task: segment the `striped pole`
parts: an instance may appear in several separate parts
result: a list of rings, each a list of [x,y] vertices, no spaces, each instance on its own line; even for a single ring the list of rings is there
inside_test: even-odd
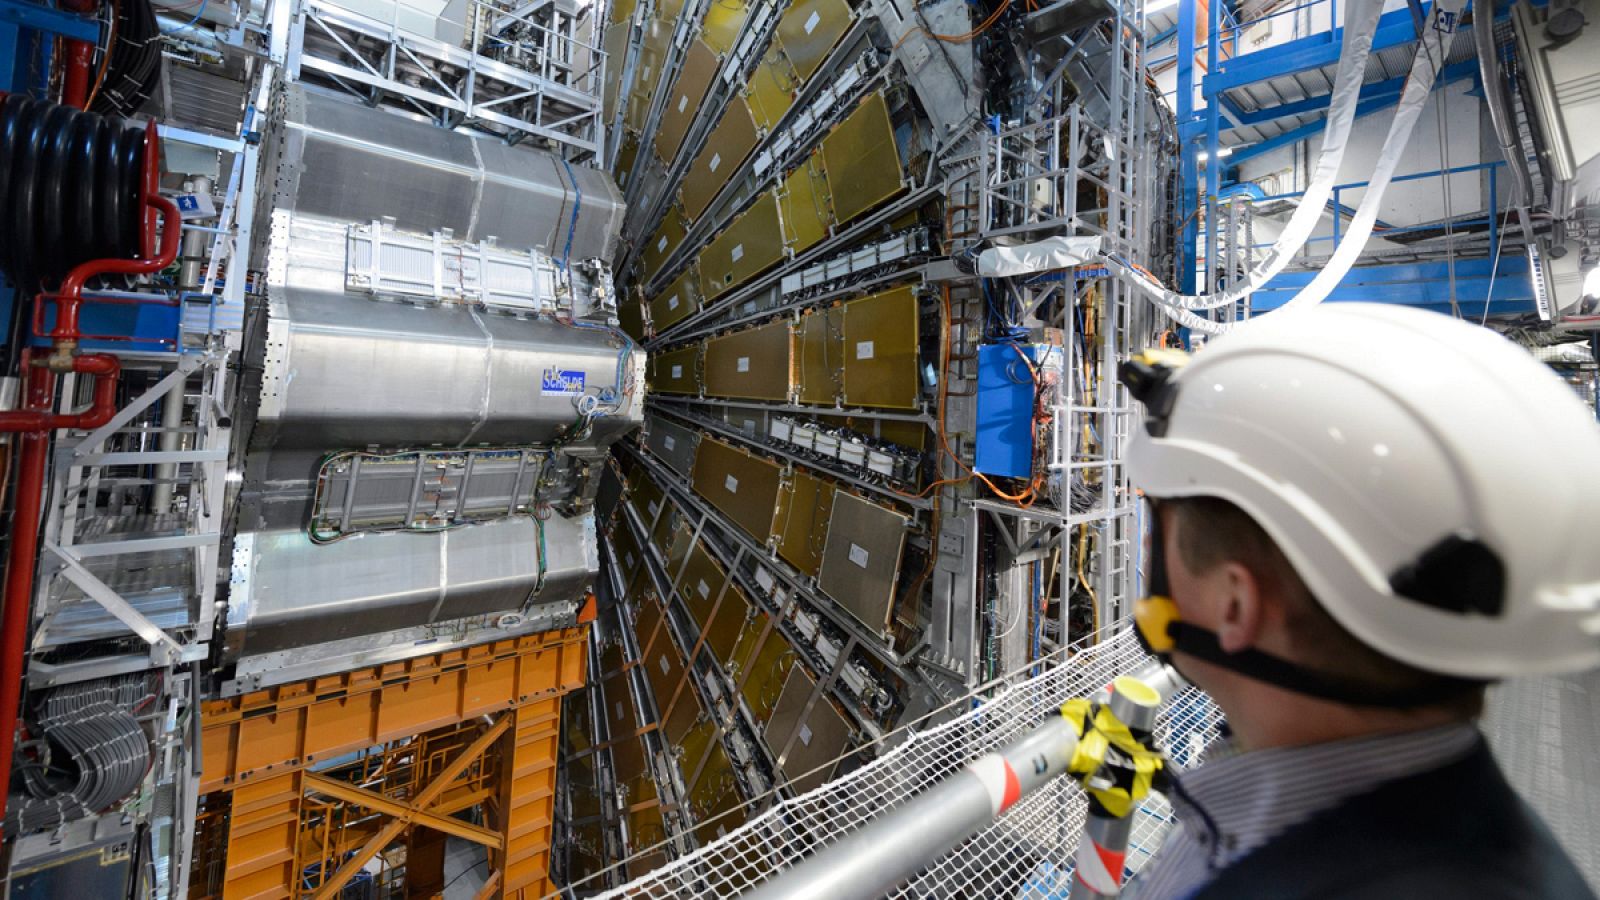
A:
[[[1091,793],[1084,833],[1079,843],[1070,900],[1095,900],[1119,895],[1123,884],[1126,856],[1130,843],[1133,815],[1118,817],[1109,812]],[[1115,680],[1109,704],[1112,714],[1126,725],[1140,742],[1148,744],[1161,702],[1161,695],[1140,682],[1123,678]]]

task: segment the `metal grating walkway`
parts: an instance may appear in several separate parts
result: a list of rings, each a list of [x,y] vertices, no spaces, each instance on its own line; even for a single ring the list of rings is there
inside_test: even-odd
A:
[[[1514,679],[1492,689],[1482,727],[1508,779],[1526,801],[1541,815],[1591,885],[1600,891],[1600,751],[1600,670],[1575,675]]]

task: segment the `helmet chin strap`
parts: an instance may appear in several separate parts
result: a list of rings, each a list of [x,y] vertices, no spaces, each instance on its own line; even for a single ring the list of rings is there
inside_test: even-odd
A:
[[[1152,523],[1149,595],[1135,603],[1134,616],[1138,638],[1145,649],[1181,671],[1171,658],[1175,650],[1248,678],[1298,694],[1357,707],[1401,709],[1438,704],[1481,686],[1482,682],[1440,676],[1436,682],[1404,691],[1360,684],[1322,673],[1254,648],[1231,652],[1222,647],[1215,632],[1182,620],[1176,603],[1171,599],[1159,511]]]

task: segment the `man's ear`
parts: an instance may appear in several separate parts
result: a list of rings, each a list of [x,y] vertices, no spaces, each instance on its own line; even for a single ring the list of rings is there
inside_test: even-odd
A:
[[[1225,593],[1215,629],[1220,648],[1229,654],[1258,646],[1263,623],[1264,609],[1260,582],[1249,568],[1236,561],[1222,563],[1220,575],[1221,586]]]

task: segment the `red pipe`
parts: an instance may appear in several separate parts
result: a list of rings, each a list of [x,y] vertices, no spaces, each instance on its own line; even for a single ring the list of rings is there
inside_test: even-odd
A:
[[[75,267],[64,280],[54,301],[58,308],[57,322],[50,333],[52,352],[46,359],[34,359],[29,351],[21,363],[27,374],[27,396],[22,409],[0,413],[0,432],[20,433],[22,446],[0,624],[0,756],[1,772],[9,778],[19,711],[25,652],[38,551],[39,531],[50,432],[58,428],[91,429],[103,426],[115,416],[120,364],[114,354],[77,355],[79,311],[84,283],[91,277],[106,273],[149,274],[162,270],[176,259],[181,231],[181,214],[173,202],[159,194],[159,144],[155,123],[149,123],[145,139],[145,176],[140,195],[147,212],[144,227],[144,249],[153,249],[153,213],[159,213],[164,223],[159,253],[141,260],[93,260]],[[56,374],[66,370],[94,377],[93,401],[87,409],[76,413],[55,413]],[[4,818],[7,793],[0,782],[0,821]],[[41,294],[35,302],[42,305],[52,300]]]
[[[66,66],[63,78],[62,103],[80,109],[86,109],[90,87],[90,73],[93,61],[94,44],[88,41],[68,40],[66,44]],[[73,12],[85,14],[95,11],[98,5],[94,0],[66,0],[61,6]]]

